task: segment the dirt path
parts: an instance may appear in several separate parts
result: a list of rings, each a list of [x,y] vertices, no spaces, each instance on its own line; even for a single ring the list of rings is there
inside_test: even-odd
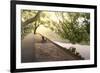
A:
[[[35,57],[35,53],[34,40],[33,34],[30,34],[24,38],[21,43],[21,61],[24,62],[32,62],[36,61]]]
[[[22,42],[22,53],[21,51],[22,55],[22,62],[32,62],[36,61],[36,62],[51,61],[56,61],[71,60],[76,60],[76,58],[62,50],[62,49],[54,44],[48,40],[46,42],[42,42],[42,40],[41,36],[37,34],[38,35],[33,35],[32,33],[30,34],[23,39]]]

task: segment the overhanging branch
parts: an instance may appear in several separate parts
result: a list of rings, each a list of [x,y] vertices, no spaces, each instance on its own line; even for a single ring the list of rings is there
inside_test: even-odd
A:
[[[33,21],[37,20],[37,19],[39,16],[41,12],[40,10],[35,16],[29,19],[24,22],[23,21],[23,25],[26,25],[33,22]]]

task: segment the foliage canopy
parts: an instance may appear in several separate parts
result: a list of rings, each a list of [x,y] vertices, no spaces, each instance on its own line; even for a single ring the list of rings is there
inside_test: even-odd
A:
[[[21,10],[21,26],[22,26],[21,30],[22,28],[21,33],[23,39],[25,35],[26,36],[29,33],[34,32],[34,34],[36,33],[37,29],[40,25],[42,25],[47,28],[49,28],[56,33],[62,37],[62,38],[67,39],[72,43],[79,43],[83,41],[88,42],[90,41],[90,13],[74,12],[59,12],[55,11],[57,12],[46,11],[42,11],[26,10]]]

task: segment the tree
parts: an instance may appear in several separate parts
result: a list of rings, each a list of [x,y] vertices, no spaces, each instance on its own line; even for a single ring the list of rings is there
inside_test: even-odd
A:
[[[22,24],[22,37],[27,35],[27,34],[32,32],[33,31],[35,35],[38,28],[40,25],[44,25],[47,28],[49,28],[56,33],[62,37],[62,38],[67,39],[71,42],[74,43],[79,43],[83,41],[88,42],[90,39],[90,15],[89,13],[75,12],[56,12],[42,11],[26,10],[22,10],[22,22],[21,20]]]
[[[22,33],[22,38],[23,40],[24,36],[28,35],[27,34],[32,32],[32,30],[34,30],[34,34],[35,34],[38,27],[39,27],[39,23],[41,11],[37,11],[27,10],[23,10],[21,11],[22,17],[21,23],[22,29],[21,27],[22,31],[21,29]]]
[[[88,20],[90,20],[89,16],[90,14],[89,13],[85,13],[71,12],[65,12],[67,13],[63,12],[55,12],[55,14],[59,21],[59,23],[57,23],[53,21],[53,25],[57,28],[55,29],[58,34],[63,38],[70,40],[70,42],[75,43],[79,43],[83,41],[89,41],[90,37],[89,36],[90,25],[90,21]]]
[[[90,34],[90,14],[88,13],[83,13],[85,14],[81,14],[81,17],[85,18],[84,19],[83,23],[85,24],[86,28],[85,28],[88,34]]]

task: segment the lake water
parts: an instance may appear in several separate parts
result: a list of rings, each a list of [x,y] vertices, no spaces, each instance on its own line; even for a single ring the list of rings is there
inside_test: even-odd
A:
[[[55,43],[65,48],[75,47],[77,52],[79,52],[83,58],[84,57],[86,59],[90,59],[90,46],[88,45],[83,45],[77,44],[65,43],[54,41]]]

